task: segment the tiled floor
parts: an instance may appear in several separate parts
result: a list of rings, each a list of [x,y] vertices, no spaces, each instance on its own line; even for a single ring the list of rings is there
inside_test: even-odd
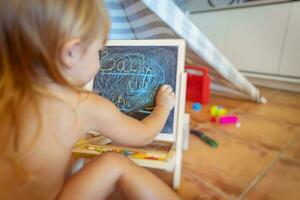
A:
[[[189,150],[184,153],[182,183],[178,193],[183,199],[191,200],[210,199],[261,199],[265,200],[272,199],[285,200],[300,199],[300,93],[292,93],[276,90],[261,88],[261,92],[268,100],[267,104],[263,105],[247,101],[235,100],[222,97],[212,97],[211,104],[217,104],[229,109],[230,113],[239,116],[241,123],[240,129],[233,125],[221,125],[209,122],[210,117],[209,112],[210,105],[205,106],[201,112],[196,112],[191,109],[192,102],[187,102],[186,111],[190,113],[192,118],[191,125],[192,128],[199,129],[218,142],[219,146],[215,149],[210,147],[193,135],[190,138],[190,145]],[[170,184],[170,175],[163,172],[156,172]]]

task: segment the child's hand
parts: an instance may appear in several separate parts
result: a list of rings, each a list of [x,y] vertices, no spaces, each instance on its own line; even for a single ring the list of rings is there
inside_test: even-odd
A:
[[[164,85],[159,88],[159,89],[156,96],[156,106],[161,106],[165,108],[169,111],[174,107],[175,101],[175,95],[171,86],[169,85]]]

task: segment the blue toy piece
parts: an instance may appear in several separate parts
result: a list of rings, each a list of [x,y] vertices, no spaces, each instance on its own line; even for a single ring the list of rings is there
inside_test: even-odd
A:
[[[199,103],[195,103],[192,105],[192,109],[198,112],[202,109],[202,105]]]

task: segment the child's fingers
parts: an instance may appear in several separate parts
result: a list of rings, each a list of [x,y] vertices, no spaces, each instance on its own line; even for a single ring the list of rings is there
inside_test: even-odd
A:
[[[160,88],[161,92],[163,90],[170,90],[171,89],[172,91],[172,87],[170,85],[164,84],[166,85],[162,85]]]
[[[160,88],[161,91],[167,89],[168,87],[168,85],[162,85]]]
[[[171,87],[169,88],[168,88],[164,90],[165,94],[171,95],[169,94],[173,93],[173,91]]]
[[[171,86],[166,89],[167,91],[172,92],[173,90]]]
[[[165,95],[171,97],[173,97],[174,96],[173,92],[166,92]]]
[[[167,92],[166,90],[166,94],[170,95],[174,95],[174,94],[173,90],[168,90]]]

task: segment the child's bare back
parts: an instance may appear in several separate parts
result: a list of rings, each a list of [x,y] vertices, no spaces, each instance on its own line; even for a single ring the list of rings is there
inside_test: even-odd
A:
[[[96,95],[87,93],[79,94],[60,87],[55,85],[50,88],[58,98],[41,97],[40,106],[41,115],[39,119],[33,116],[29,108],[25,118],[25,127],[22,131],[21,143],[20,149],[26,150],[38,133],[38,136],[35,142],[24,155],[23,163],[23,167],[31,173],[29,182],[23,181],[14,173],[9,173],[11,167],[7,161],[7,168],[3,167],[0,172],[4,182],[0,181],[0,185],[7,185],[7,180],[16,187],[0,187],[0,197],[7,199],[16,199],[20,198],[25,199],[52,199],[58,195],[62,188],[65,180],[65,175],[68,170],[72,147],[76,141],[90,131],[100,131],[115,141],[127,145],[141,146],[151,142],[161,127],[170,109],[164,105],[159,105],[154,112],[154,114],[142,122],[126,116],[119,111],[112,103],[105,99]],[[167,86],[163,86],[159,93],[158,98],[163,102],[172,95],[171,89]],[[34,132],[38,127],[38,123],[42,124],[39,133]],[[120,157],[118,162],[124,158],[116,154],[115,157]],[[103,174],[109,174],[108,170]],[[107,162],[111,166],[111,162]]]

